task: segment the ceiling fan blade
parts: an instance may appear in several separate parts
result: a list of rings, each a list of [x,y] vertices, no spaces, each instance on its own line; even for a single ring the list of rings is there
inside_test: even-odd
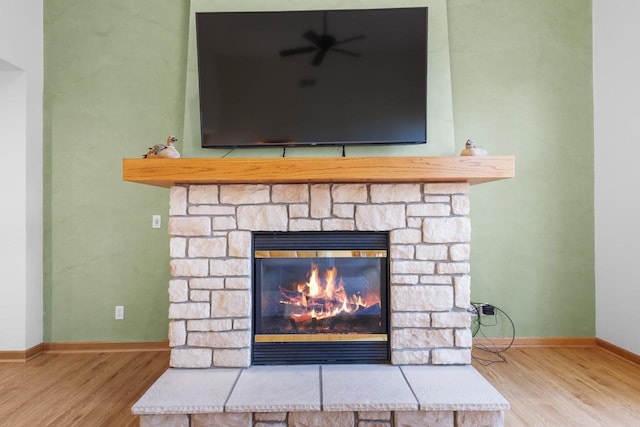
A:
[[[283,57],[305,53],[316,52],[311,62],[311,66],[317,66],[321,64],[329,50],[334,50],[353,57],[361,57],[361,54],[348,50],[341,49],[335,47],[338,45],[362,39],[367,36],[361,35],[350,37],[337,41],[334,36],[328,33],[327,24],[327,12],[323,13],[323,31],[321,35],[313,30],[307,30],[301,36],[314,45],[280,50],[280,56]]]
[[[312,43],[316,45],[319,45],[321,41],[321,37],[314,31],[310,30],[303,33],[303,38],[304,38]]]
[[[324,50],[319,50],[312,60],[311,65],[316,66],[320,65],[322,62],[324,58],[324,57],[328,51],[327,49],[322,49]]]
[[[360,57],[363,55],[354,52],[338,48],[332,48],[331,50],[345,54],[346,54],[353,57]]]
[[[306,53],[318,50],[318,48],[314,46],[307,46],[305,47],[294,48],[288,49],[284,49],[279,52],[282,57],[299,54]]]
[[[360,36],[356,36],[348,38],[335,42],[334,45],[345,43],[349,42],[366,38],[366,36],[364,35],[358,35]]]

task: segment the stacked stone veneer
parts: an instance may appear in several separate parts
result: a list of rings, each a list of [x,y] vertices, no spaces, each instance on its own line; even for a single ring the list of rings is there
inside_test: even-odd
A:
[[[470,278],[469,274],[470,232],[468,183],[418,183],[413,184],[315,184],[189,185],[172,187],[170,199],[170,271],[173,278],[169,285],[169,337],[172,367],[202,368],[211,367],[247,367],[251,364],[252,314],[251,242],[253,231],[390,231],[390,342],[392,364],[469,364],[471,357],[470,315],[466,310],[470,303]]]
[[[414,427],[435,426],[466,427],[489,426],[504,426],[504,413],[500,411],[367,411],[342,412],[277,412],[235,413],[229,412],[215,413],[168,415],[163,414],[153,415],[141,415],[140,427],[164,426],[179,427],[206,427],[210,426],[227,427],[289,427],[312,426],[351,427]]]

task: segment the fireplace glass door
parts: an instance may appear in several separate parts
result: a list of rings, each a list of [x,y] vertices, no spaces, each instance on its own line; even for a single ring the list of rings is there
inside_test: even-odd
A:
[[[253,364],[308,363],[388,363],[388,237],[386,233],[336,232],[307,232],[303,233],[254,233],[254,331]]]

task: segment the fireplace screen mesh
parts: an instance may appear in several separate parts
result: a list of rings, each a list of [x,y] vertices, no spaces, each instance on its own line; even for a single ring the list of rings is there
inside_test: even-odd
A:
[[[254,363],[259,363],[266,354],[269,363],[327,363],[362,362],[362,352],[368,348],[378,363],[388,361],[388,280],[387,233],[360,233],[356,232],[328,233],[307,232],[303,233],[255,233],[254,241]],[[311,353],[300,360],[299,354]]]
[[[315,258],[262,258],[259,263],[260,267],[260,316],[256,324],[256,334],[302,334],[306,335],[315,334],[328,335],[326,339],[341,339],[333,335],[346,335],[343,339],[348,339],[350,335],[369,334],[381,334],[385,332],[382,324],[380,262],[379,258],[358,258],[354,257],[336,258],[332,252],[328,251]]]

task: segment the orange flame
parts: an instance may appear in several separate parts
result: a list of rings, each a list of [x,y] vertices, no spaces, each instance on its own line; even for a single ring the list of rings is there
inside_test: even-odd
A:
[[[379,296],[375,295],[363,298],[360,294],[347,295],[342,277],[339,276],[335,266],[325,271],[322,280],[318,264],[312,263],[307,282],[294,285],[298,293],[294,296],[289,295],[280,303],[292,304],[306,309],[304,313],[293,314],[292,316],[298,318],[310,318],[318,320],[336,316],[341,313],[351,313],[379,302]]]

